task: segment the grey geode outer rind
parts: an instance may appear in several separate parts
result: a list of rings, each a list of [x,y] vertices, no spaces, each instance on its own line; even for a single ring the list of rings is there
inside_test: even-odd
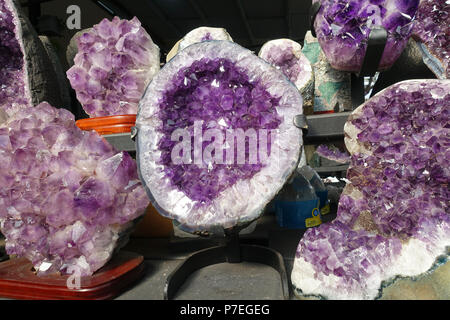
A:
[[[292,273],[292,281],[296,294],[303,298],[310,296],[332,299],[382,299],[384,292],[397,295],[391,287],[401,278],[418,279],[432,273],[448,259],[450,244],[450,220],[447,209],[449,201],[447,187],[449,177],[448,164],[448,113],[450,85],[450,80],[408,80],[383,90],[353,112],[344,128],[347,148],[352,155],[352,163],[346,175],[350,181],[344,190],[340,200],[337,218],[332,222],[307,231],[299,244]],[[436,290],[445,294],[449,290]]]
[[[0,22],[2,30],[2,37],[0,37],[0,45],[2,49],[0,53],[0,59],[3,63],[0,67],[1,73],[3,77],[0,87],[0,93],[3,98],[0,105],[4,109],[8,109],[16,105],[26,105],[37,104],[43,101],[48,101],[61,106],[61,97],[58,88],[55,73],[51,62],[42,44],[28,19],[22,11],[19,2],[14,0],[0,0],[0,6],[3,10],[0,14]]]
[[[416,39],[419,43],[419,47],[422,53],[424,62],[439,79],[448,79],[450,76],[450,34],[449,30],[450,16],[450,2],[445,0],[421,0],[418,11],[412,37]]]
[[[88,33],[91,32],[92,28],[88,28],[79,31],[74,34],[70,40],[68,47],[67,45],[66,54],[66,59],[69,66],[71,68],[74,64],[74,59],[76,55],[78,52],[78,38],[84,34],[84,33]]]
[[[274,197],[294,171],[298,163],[302,144],[302,132],[292,124],[295,115],[302,113],[302,98],[298,90],[283,74],[255,55],[251,51],[229,41],[217,41],[213,40],[194,44],[181,51],[165,65],[148,86],[139,106],[136,124],[137,132],[137,157],[139,174],[146,187],[148,195],[155,206],[161,214],[180,223],[180,228],[189,232],[205,231],[220,233],[223,229],[246,224],[259,217],[267,203]],[[252,81],[260,81],[271,95],[281,98],[276,110],[282,121],[278,129],[277,143],[282,152],[277,159],[271,154],[268,165],[248,180],[240,180],[222,192],[206,206],[195,207],[195,203],[177,188],[172,186],[169,179],[165,176],[164,167],[158,164],[161,152],[157,145],[163,135],[157,128],[162,124],[158,117],[159,103],[166,89],[172,86],[171,79],[182,68],[188,66],[203,58],[210,59],[221,58],[230,60],[238,67],[246,71]]]
[[[176,43],[169,52],[166,57],[166,62],[173,58],[178,52],[182,50],[186,47],[195,43],[204,41],[215,40],[224,40],[233,41],[232,37],[228,33],[224,28],[206,27],[199,27],[192,30]]]
[[[64,71],[64,69],[56,50],[55,47],[48,36],[39,36],[39,37],[50,60],[53,66],[55,73],[59,90],[61,97],[62,104],[60,105],[70,109],[71,104],[71,100],[69,88],[69,83]]]
[[[13,0],[21,26],[21,38],[23,45],[24,52],[27,64],[27,69],[29,81],[29,86],[33,105],[37,105],[42,102],[46,101],[52,105],[60,106],[63,105],[55,71],[42,43],[30,22],[18,4],[18,0]]]

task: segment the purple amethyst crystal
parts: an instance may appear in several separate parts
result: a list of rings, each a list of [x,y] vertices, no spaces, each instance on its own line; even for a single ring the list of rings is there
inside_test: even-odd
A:
[[[78,38],[78,52],[75,57],[73,66],[66,72],[72,87],[76,91],[77,97],[87,114],[94,117],[129,114],[136,114],[138,103],[147,85],[160,68],[160,57],[159,50],[136,17],[131,20],[123,20],[116,17],[111,21],[105,19]]]
[[[292,274],[292,281],[299,295],[314,295],[332,299],[372,299],[381,297],[383,288],[392,283],[399,277],[413,277],[421,275],[436,266],[439,256],[448,254],[447,248],[450,244],[450,217],[448,210],[450,203],[448,184],[450,175],[449,131],[450,80],[411,80],[399,83],[384,90],[354,111],[345,126],[346,145],[352,156],[347,176],[350,181],[340,199],[337,218],[332,222],[306,232],[299,244]]]
[[[330,148],[325,145],[321,145],[317,147],[316,152],[318,155],[327,159],[341,163],[349,163],[350,161],[350,157],[347,153],[343,152],[336,148]]]
[[[276,40],[271,40],[263,45],[259,53],[259,57],[260,57],[284,73],[289,80],[295,84],[302,94],[304,102],[304,108],[306,114],[313,114],[314,84],[314,75],[311,64],[306,56],[302,52],[302,48],[300,44],[289,39],[278,39]],[[308,113],[306,112],[308,108]]]
[[[2,186],[0,193],[0,222],[1,232],[6,236],[6,250],[8,254],[24,257],[30,260],[39,274],[58,272],[77,273],[82,276],[91,274],[100,268],[110,259],[119,237],[119,233],[128,227],[132,220],[141,215],[148,204],[148,199],[138,179],[136,164],[126,152],[117,152],[107,142],[94,132],[81,131],[75,124],[74,117],[71,113],[63,109],[55,109],[45,102],[35,107],[19,107],[8,110],[9,116],[0,126],[0,182]]]
[[[7,109],[14,104],[27,104],[31,103],[31,96],[28,87],[28,81],[24,53],[24,49],[21,44],[20,33],[21,35],[21,28],[13,2],[9,0],[0,0],[0,90],[0,108]]]
[[[149,195],[161,214],[177,220],[183,229],[193,232],[217,230],[244,224],[257,218],[268,202],[273,198],[293,172],[298,162],[302,143],[302,134],[293,124],[294,116],[302,113],[302,98],[296,87],[280,72],[246,49],[229,41],[207,41],[194,44],[181,51],[167,63],[150,84],[140,104],[136,125],[138,132],[137,144],[139,169]]]
[[[414,18],[419,4],[419,0],[319,0],[313,0],[321,3],[321,7],[317,15],[314,26],[320,45],[333,68],[344,71],[359,72],[361,68],[366,53],[368,37],[372,29],[379,27],[385,28],[388,33],[387,43],[379,67],[379,72],[388,69],[400,55],[405,47],[412,31]]]
[[[449,66],[450,58],[450,2],[446,0],[422,0],[419,7],[413,32],[413,37],[420,42],[424,57],[424,61],[439,79],[448,79],[450,74]]]
[[[55,70],[41,42],[31,24],[21,10],[20,5],[16,0],[0,0],[0,109],[7,110],[16,106],[24,106],[33,104],[37,104],[43,101],[49,101],[56,104],[61,104],[62,98],[61,92],[57,83]]]
[[[200,27],[191,31],[185,35],[181,41],[179,46],[179,50],[182,50],[188,46],[193,44],[199,42],[214,40],[225,40],[232,41],[231,37],[226,30],[222,28],[206,27]]]

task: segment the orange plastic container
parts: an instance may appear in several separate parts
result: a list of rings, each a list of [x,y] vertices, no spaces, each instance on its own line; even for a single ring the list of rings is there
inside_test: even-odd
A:
[[[89,131],[94,130],[101,135],[113,134],[120,133],[125,133],[130,132],[136,121],[136,115],[135,114],[131,115],[118,115],[114,116],[98,117],[85,119],[81,119],[76,121],[76,125],[82,130]]]

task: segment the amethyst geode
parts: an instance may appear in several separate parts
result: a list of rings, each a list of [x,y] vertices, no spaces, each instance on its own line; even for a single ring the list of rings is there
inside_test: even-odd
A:
[[[450,56],[450,2],[447,0],[422,0],[420,3],[413,32],[413,37],[421,43],[420,46],[423,53],[425,63],[436,75],[439,79],[446,79],[450,78],[450,72],[449,68]]]
[[[412,80],[399,83],[386,89],[355,110],[345,125],[346,145],[352,156],[347,176],[350,182],[345,188],[340,200],[337,218],[332,222],[307,231],[298,246],[292,274],[292,281],[298,295],[313,295],[331,299],[372,299],[382,297],[383,289],[392,284],[400,277],[415,277],[433,269],[448,259],[450,241],[449,188],[450,167],[449,134],[450,80]]]
[[[27,18],[21,12],[20,7],[16,7],[17,2],[9,0],[0,0],[0,108],[4,110],[11,108],[13,106],[36,104],[45,100],[60,104],[61,98],[55,72],[42,44]]]
[[[6,236],[6,250],[8,254],[24,257],[30,260],[39,274],[58,272],[76,273],[82,276],[91,274],[103,266],[110,258],[116,246],[119,234],[130,226],[132,220],[141,215],[148,204],[148,200],[144,190],[138,179],[136,165],[133,159],[125,152],[117,152],[103,139],[97,133],[82,131],[75,125],[74,116],[64,109],[55,109],[45,102],[35,107],[18,106],[9,109],[7,119],[0,124],[0,222],[1,232]]]
[[[293,123],[294,116],[302,113],[302,98],[296,87],[279,71],[246,49],[229,41],[206,41],[190,45],[181,51],[165,65],[149,85],[139,107],[136,125],[138,130],[137,143],[138,165],[142,180],[146,185],[148,193],[160,213],[179,222],[182,229],[193,232],[198,231],[219,232],[224,229],[247,223],[257,218],[266,205],[277,193],[294,170],[298,162],[302,143],[302,133]],[[242,141],[233,138],[239,134],[249,133]]]
[[[266,42],[262,47],[258,55],[276,68],[282,71],[291,82],[293,82],[301,93],[303,98],[303,107],[306,114],[313,114],[314,86],[314,74],[311,64],[306,56],[302,52],[302,48],[300,44],[290,39],[278,39]]]
[[[131,20],[122,20],[116,16],[110,21],[105,19],[78,38],[78,52],[74,59],[74,65],[66,72],[72,87],[76,92],[77,98],[82,105],[86,113],[92,117],[97,117],[128,114],[136,114],[138,103],[147,85],[160,68],[160,55],[159,50],[136,17]]]
[[[366,52],[369,35],[372,29],[379,27],[384,27],[388,34],[386,46],[379,65],[379,72],[388,69],[400,55],[405,47],[412,31],[414,18],[419,4],[419,0],[314,0],[313,3],[320,2],[321,6],[314,23],[314,27],[321,47],[333,68],[343,71],[360,72]]]
[[[13,103],[22,104],[28,104],[31,100],[30,92],[25,84],[28,82],[25,59],[19,36],[21,33],[20,25],[12,2],[8,0],[1,0],[0,3],[0,88],[0,106],[4,109]]]

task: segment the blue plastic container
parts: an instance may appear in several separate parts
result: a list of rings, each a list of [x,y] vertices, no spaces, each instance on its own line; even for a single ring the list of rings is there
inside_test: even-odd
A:
[[[287,201],[279,200],[275,201],[275,206],[277,223],[282,227],[292,229],[304,229],[317,226],[321,224],[321,217],[319,209],[319,199],[314,200],[298,201]]]

